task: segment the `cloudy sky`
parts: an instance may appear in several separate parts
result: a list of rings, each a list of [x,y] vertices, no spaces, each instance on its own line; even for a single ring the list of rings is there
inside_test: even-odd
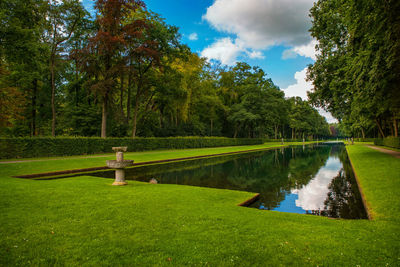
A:
[[[217,60],[226,65],[233,65],[239,61],[245,61],[251,65],[258,66],[265,70],[269,77],[284,91],[286,96],[299,96],[306,100],[306,91],[311,89],[311,83],[305,81],[307,65],[313,63],[315,59],[314,43],[308,31],[311,25],[311,20],[308,15],[314,0],[147,0],[145,2],[148,8],[164,17],[168,23],[179,27],[183,42],[200,55],[209,59]],[[82,0],[88,10],[92,9],[93,1],[89,0]],[[328,113],[320,111],[326,117],[329,123],[334,119]]]

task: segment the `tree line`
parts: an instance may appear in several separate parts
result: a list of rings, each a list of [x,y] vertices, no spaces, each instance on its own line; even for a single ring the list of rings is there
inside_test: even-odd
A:
[[[0,91],[0,134],[4,136],[72,136],[130,137],[201,136],[209,136],[279,138],[316,138],[330,135],[328,123],[308,102],[298,98],[285,98],[283,93],[272,81],[261,68],[241,62],[232,67],[223,66],[200,57],[183,44],[177,27],[167,24],[161,16],[147,9],[143,1],[134,0],[97,0],[95,4],[96,14],[94,19],[78,0],[51,1],[39,0],[2,0],[0,4]]]
[[[315,64],[309,67],[308,78],[314,82],[314,90],[309,95],[312,103],[328,110],[339,120],[341,130],[349,136],[376,137],[398,136],[400,113],[400,15],[400,1],[394,0],[381,1],[369,0],[318,0],[311,10],[312,25],[311,32],[312,36],[318,40],[317,48],[319,52]]]

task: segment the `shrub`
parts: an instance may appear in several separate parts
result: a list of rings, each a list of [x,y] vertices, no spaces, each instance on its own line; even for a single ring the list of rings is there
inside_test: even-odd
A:
[[[129,151],[140,151],[162,149],[173,149],[196,148],[227,146],[250,145],[263,144],[262,139],[239,138],[211,137],[179,137],[157,138],[110,138],[104,139],[100,138],[80,137],[59,137],[55,138],[47,137],[38,137],[36,138],[0,138],[0,159],[13,158],[41,157],[56,156],[78,155],[102,153],[107,153],[112,152],[112,147],[119,146],[127,146]]]
[[[375,138],[354,138],[354,141],[361,142],[374,142],[375,140]]]
[[[396,148],[400,148],[400,137],[386,137],[388,138],[380,139],[376,139],[374,140],[374,144],[377,145],[391,147]]]

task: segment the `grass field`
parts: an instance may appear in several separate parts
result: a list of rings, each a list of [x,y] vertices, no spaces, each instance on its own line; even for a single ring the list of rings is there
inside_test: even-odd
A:
[[[11,178],[12,175],[99,166],[103,166],[106,159],[114,158],[113,154],[100,158],[70,158],[8,164],[0,164],[0,265],[135,265],[139,266],[158,265],[217,265],[240,266],[295,265],[354,266],[400,266],[400,199],[399,195],[400,181],[400,160],[358,144],[347,148],[374,220],[340,220],[306,215],[257,210],[236,206],[241,202],[253,196],[253,193],[186,186],[160,184],[156,185],[130,181],[130,185],[125,187],[113,187],[110,180],[85,176],[56,180],[31,180]],[[128,153],[125,158],[133,158],[136,162],[234,151],[240,147],[197,150],[163,151],[136,153]],[[262,146],[241,147],[245,150],[272,146],[268,144]]]

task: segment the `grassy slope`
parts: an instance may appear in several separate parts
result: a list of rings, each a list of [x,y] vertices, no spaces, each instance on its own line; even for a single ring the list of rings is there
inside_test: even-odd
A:
[[[252,195],[252,193],[174,185],[154,185],[132,181],[128,187],[110,187],[110,180],[85,176],[75,178],[47,181],[38,181],[10,178],[9,175],[29,169],[16,169],[13,165],[24,165],[29,163],[0,166],[0,265],[52,264],[69,265],[175,265],[251,265],[376,265],[399,265],[399,213],[400,201],[398,196],[400,165],[399,160],[365,147],[357,145],[349,147],[350,156],[356,169],[366,197],[375,215],[375,220],[338,220],[297,214],[263,211],[235,206]],[[43,171],[48,168],[48,162],[42,163]],[[75,160],[67,166],[76,164]],[[41,170],[39,166],[35,166],[36,170]]]

